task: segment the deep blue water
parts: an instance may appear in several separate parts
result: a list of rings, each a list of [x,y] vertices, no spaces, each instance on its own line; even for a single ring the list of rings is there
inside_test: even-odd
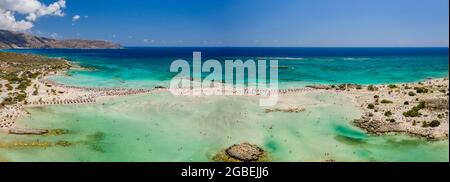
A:
[[[202,60],[215,59],[221,61],[228,59],[240,59],[244,61],[248,59],[275,59],[279,60],[279,66],[284,69],[279,69],[279,80],[281,87],[296,85],[300,86],[315,83],[347,83],[370,84],[411,82],[436,77],[447,77],[449,68],[449,48],[241,48],[225,47],[219,48],[193,47],[181,48],[177,47],[153,48],[149,47],[143,48],[130,47],[125,49],[113,50],[105,50],[97,49],[91,50],[69,49],[48,49],[38,50],[34,49],[14,50],[7,50],[16,52],[40,54],[57,57],[62,57],[85,66],[95,66],[98,70],[93,72],[79,71],[73,71],[71,77],[55,78],[56,80],[70,84],[106,87],[152,87],[159,84],[166,84],[176,74],[169,72],[171,62],[177,59],[184,59],[192,62],[192,51],[202,51]]]
[[[224,57],[369,57],[404,56],[448,56],[449,52],[449,48],[291,48],[275,47],[271,48],[267,47],[129,47],[125,49],[25,49],[9,50],[17,52],[39,53],[49,55],[55,55],[64,54],[68,56],[93,56],[114,58],[121,57],[133,58],[146,57],[190,57],[194,51],[200,51],[211,58]]]

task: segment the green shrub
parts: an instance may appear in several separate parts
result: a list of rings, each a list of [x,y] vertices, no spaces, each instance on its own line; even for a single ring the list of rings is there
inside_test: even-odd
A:
[[[410,102],[406,101],[405,100],[404,105],[409,105],[409,103]]]
[[[375,95],[374,98],[379,98],[379,96],[377,95]]]
[[[417,87],[413,88],[417,91],[415,92],[420,94],[421,93],[428,93],[429,90],[427,88],[421,87]]]
[[[440,123],[438,120],[435,120],[431,121],[428,125],[431,127],[437,127],[441,124]]]
[[[389,100],[383,99],[383,101],[382,99],[380,103],[386,104],[393,103],[393,102]]]
[[[27,99],[27,94],[23,93],[19,94],[18,94],[15,99],[19,102],[25,101],[26,97]]]
[[[28,73],[28,77],[34,79],[35,79],[41,74],[43,74],[41,72],[38,72],[34,73]]]
[[[12,91],[14,89],[9,83],[4,86],[6,87],[8,91]]]
[[[419,111],[422,109],[424,109],[426,106],[424,101],[421,102],[416,106],[412,108],[412,109],[408,111],[403,113],[404,116],[407,117],[418,117],[422,115]]]
[[[24,81],[20,82],[20,83],[17,87],[17,89],[22,90],[20,91],[24,91],[28,88],[27,87],[31,85],[31,82],[28,80]]]
[[[421,101],[417,106],[416,105],[417,109],[421,110],[419,109],[423,109],[427,106],[426,105],[425,101]]]
[[[35,96],[38,95],[38,90],[36,90],[38,89],[34,90],[32,94]]]
[[[406,117],[418,117],[422,115],[418,110],[410,110],[405,112],[402,114]]]
[[[375,108],[374,104],[368,104],[368,109],[374,109]]]
[[[389,84],[388,87],[392,89],[397,88],[397,85],[391,84]]]
[[[9,105],[16,104],[16,103],[13,98],[9,97],[5,97],[7,98],[4,98],[3,102],[0,104],[3,106]]]
[[[383,114],[387,117],[388,117],[392,116],[392,112],[391,111],[387,111]]]
[[[440,125],[440,122],[437,120],[434,120],[430,122],[425,122],[425,120],[422,124],[422,127],[434,127],[432,128],[437,127]]]
[[[414,96],[417,95],[413,92],[411,91],[407,94],[410,96]]]
[[[366,88],[370,91],[375,91],[378,89],[372,85],[370,85]]]

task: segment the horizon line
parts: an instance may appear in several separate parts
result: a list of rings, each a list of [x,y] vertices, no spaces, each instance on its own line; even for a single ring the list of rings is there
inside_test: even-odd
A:
[[[403,47],[397,46],[353,46],[355,47],[349,46],[133,46],[121,45],[125,48],[444,48],[449,49],[450,47],[448,46],[407,46]]]

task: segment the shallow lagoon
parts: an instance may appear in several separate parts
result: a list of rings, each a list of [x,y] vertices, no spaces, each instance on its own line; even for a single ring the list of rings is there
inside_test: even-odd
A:
[[[8,161],[209,161],[216,152],[234,143],[249,142],[260,145],[270,152],[272,161],[322,161],[332,159],[338,161],[448,161],[449,148],[448,141],[429,142],[424,140],[402,135],[392,136],[371,136],[352,126],[349,122],[358,115],[348,99],[342,96],[329,94],[308,94],[295,100],[281,100],[281,102],[296,103],[307,109],[303,113],[265,113],[263,108],[259,107],[257,98],[241,97],[207,97],[203,98],[187,97],[175,97],[166,92],[160,94],[118,98],[91,105],[65,106],[55,106],[29,109],[30,115],[19,120],[18,126],[37,128],[60,128],[70,130],[69,134],[58,136],[14,136],[2,134],[2,141],[58,141],[63,140],[76,143],[70,147],[56,146],[45,148],[30,148],[0,149],[0,159]]]
[[[0,161],[209,161],[216,152],[232,144],[246,141],[260,145],[270,152],[273,161],[320,161],[332,159],[338,161],[449,161],[449,140],[432,142],[403,135],[389,136],[371,136],[351,125],[351,121],[358,117],[359,113],[346,97],[327,94],[311,94],[293,99],[283,100],[288,104],[298,104],[307,109],[302,113],[264,113],[264,108],[259,107],[257,99],[245,97],[209,97],[205,98],[185,97],[174,97],[167,93],[161,94],[118,98],[91,105],[53,106],[27,109],[32,114],[22,118],[17,123],[19,127],[58,129],[68,129],[70,133],[59,136],[17,136],[0,134],[1,142],[26,141],[38,141],[49,142],[68,141],[74,145],[66,147],[56,146],[45,148],[0,148]],[[174,74],[168,72],[170,62],[181,57],[190,60],[193,51],[202,51],[205,59],[212,58],[223,60],[227,58],[239,59],[277,58],[286,69],[280,69],[280,87],[299,87],[315,83],[337,84],[347,82],[363,84],[397,83],[417,81],[432,77],[448,77],[448,48],[409,48],[388,49],[366,48],[360,49],[304,48],[128,48],[123,50],[13,50],[18,52],[35,53],[58,57],[64,57],[85,66],[95,67],[97,71],[72,71],[70,76],[54,77],[56,81],[70,85],[97,87],[152,88],[157,85],[166,85]]]

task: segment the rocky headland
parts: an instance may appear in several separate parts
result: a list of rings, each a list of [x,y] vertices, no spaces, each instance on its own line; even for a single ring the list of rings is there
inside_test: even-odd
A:
[[[24,33],[5,30],[0,30],[0,49],[11,49],[30,48],[45,49],[56,48],[79,49],[119,49],[123,47],[121,45],[106,41],[96,40],[81,40],[77,39],[69,40],[58,40],[44,37],[40,37],[31,35]]]

